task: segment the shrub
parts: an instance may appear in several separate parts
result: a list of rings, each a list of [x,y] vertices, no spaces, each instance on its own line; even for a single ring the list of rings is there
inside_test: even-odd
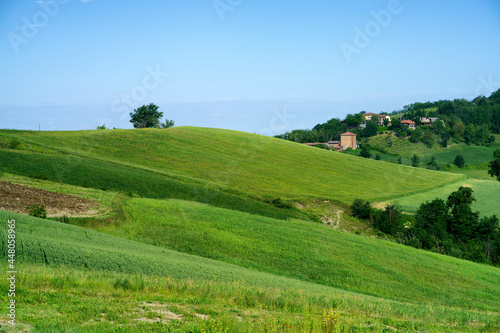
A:
[[[15,139],[11,139],[13,140],[10,140],[9,144],[9,148],[12,149],[17,149],[21,144],[21,142]]]
[[[45,206],[42,204],[38,205],[34,204],[33,205],[26,207],[30,216],[32,216],[45,219],[47,216],[46,209],[45,211]]]
[[[355,217],[363,219],[369,219],[372,213],[372,209],[370,203],[361,199],[355,199],[352,205],[351,204],[352,215]]]
[[[66,224],[70,224],[70,217],[66,215],[63,216],[58,218],[58,222],[64,223]]]
[[[462,168],[465,166],[465,161],[463,157],[464,156],[458,155],[457,155],[454,160],[453,165],[454,163],[457,167]]]

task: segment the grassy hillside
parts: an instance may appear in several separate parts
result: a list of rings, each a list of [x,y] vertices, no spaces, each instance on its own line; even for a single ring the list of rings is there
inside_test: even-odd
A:
[[[430,284],[439,296],[399,302],[350,292],[257,271],[118,238],[83,228],[0,211],[0,220],[15,218],[18,256],[17,302],[21,305],[17,312],[20,329],[38,331],[131,332],[155,332],[161,330],[175,332],[266,332],[283,330],[284,323],[288,332],[322,332],[370,330],[381,331],[388,330],[452,332],[458,330],[465,332],[480,331],[493,332],[499,328],[499,270],[495,268],[438,256],[409,249],[411,255],[405,255],[406,248],[386,248],[385,259],[401,255],[414,264],[419,263],[419,282],[425,290]],[[6,224],[0,224],[2,272],[0,286],[2,304],[7,300],[5,241]],[[370,244],[356,239],[351,246],[351,252],[363,253]],[[365,263],[372,262],[371,268],[383,272],[379,259],[364,254]],[[432,274],[437,264],[441,266],[443,276]],[[8,331],[2,318],[0,325],[4,331]],[[139,203],[157,202],[137,199]],[[394,272],[402,268],[399,264],[393,268]],[[396,279],[401,279],[401,270]]]
[[[296,198],[320,197],[349,202],[359,197],[369,200],[382,200],[429,190],[459,180],[461,175],[441,173],[389,164],[313,148],[282,140],[251,134],[225,130],[180,127],[167,130],[120,130],[65,132],[0,131],[1,136],[18,140],[26,146],[30,144],[48,148],[68,154],[89,157],[99,160],[160,173],[179,180],[214,184],[250,194],[275,197]]]
[[[175,198],[206,203],[216,206],[244,211],[282,219],[297,217],[308,218],[294,210],[283,210],[260,201],[254,196],[250,196],[240,192],[227,189],[222,189],[217,186],[198,182],[184,181],[154,172],[136,168],[78,156],[57,154],[56,155],[32,153],[24,151],[0,150],[0,171],[7,172],[11,174],[28,176],[37,179],[44,179],[72,185],[119,192],[129,196],[137,196],[153,198]]]
[[[393,137],[390,135],[384,134],[369,138],[368,142],[372,147],[380,148],[389,153],[401,155],[404,159],[408,161],[410,157],[415,154],[421,158],[421,164],[425,164],[429,162],[434,155],[439,166],[444,166],[449,163],[452,163],[457,155],[462,155],[467,165],[482,165],[490,161],[493,157],[494,150],[500,147],[498,142],[488,147],[484,146],[469,145],[463,144],[450,144],[446,149],[436,144],[431,148],[421,142],[417,143],[412,143],[407,139]]]
[[[403,210],[412,213],[416,212],[421,203],[432,200],[436,198],[440,198],[446,201],[448,197],[452,192],[457,191],[460,186],[463,186],[472,188],[474,192],[473,194],[476,200],[472,205],[473,211],[479,211],[482,216],[488,216],[495,215],[500,216],[500,205],[498,204],[500,201],[500,182],[496,181],[481,180],[475,179],[470,179],[447,185],[437,189],[424,193],[412,195],[396,199],[391,201],[400,205]]]
[[[284,221],[216,208],[201,204],[174,200],[131,199],[124,204],[126,219],[113,224],[93,225],[97,229],[137,241],[214,259],[262,271],[338,288],[395,300],[417,302],[425,301],[448,306],[483,308],[500,310],[500,304],[496,301],[500,294],[500,269],[478,265],[388,242],[342,232],[322,224],[315,224],[298,220]]]

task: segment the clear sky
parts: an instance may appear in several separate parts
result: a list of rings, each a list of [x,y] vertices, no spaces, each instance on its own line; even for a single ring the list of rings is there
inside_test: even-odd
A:
[[[343,118],[347,113],[393,111],[410,103],[488,95],[500,87],[500,0],[338,0],[285,1],[281,0],[149,0],[135,1],[101,0],[18,0],[0,1],[0,128],[32,129],[53,130],[94,129],[103,123],[109,127],[132,128],[127,114],[143,104],[155,103],[166,116],[180,125],[224,128],[273,135],[297,128],[310,128],[333,117]]]

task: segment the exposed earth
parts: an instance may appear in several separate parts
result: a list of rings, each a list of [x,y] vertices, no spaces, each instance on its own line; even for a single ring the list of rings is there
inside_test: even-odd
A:
[[[98,213],[99,204],[91,200],[65,194],[57,193],[39,189],[32,188],[8,182],[0,182],[0,210],[10,211],[15,213],[28,214],[28,209],[25,208],[34,204],[38,205],[43,204],[49,217],[66,215],[71,217],[82,216],[92,216]]]

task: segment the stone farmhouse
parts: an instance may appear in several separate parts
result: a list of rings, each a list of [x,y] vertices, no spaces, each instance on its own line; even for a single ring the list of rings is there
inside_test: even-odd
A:
[[[356,134],[350,132],[346,132],[346,133],[341,134],[341,140],[339,141],[329,141],[326,143],[322,143],[318,142],[314,143],[304,143],[304,145],[313,146],[315,146],[319,144],[323,144],[327,146],[330,150],[341,151],[345,150],[349,148],[353,149],[354,150],[358,148],[357,138]]]

